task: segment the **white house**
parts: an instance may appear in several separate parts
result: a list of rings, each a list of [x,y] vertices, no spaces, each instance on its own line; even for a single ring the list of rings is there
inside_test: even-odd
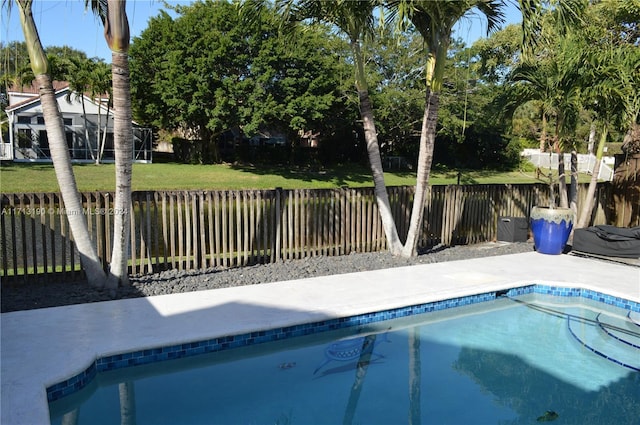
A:
[[[93,99],[86,95],[79,95],[71,92],[67,83],[55,81],[54,86],[55,94],[64,122],[67,144],[72,161],[77,162],[95,162],[98,157],[103,162],[114,162],[113,111],[109,109],[105,99]],[[1,141],[0,159],[18,162],[51,162],[49,146],[40,99],[36,85],[8,90],[8,105],[5,110],[9,124],[9,139]],[[152,129],[138,127],[134,122],[134,161],[139,162],[152,162]]]

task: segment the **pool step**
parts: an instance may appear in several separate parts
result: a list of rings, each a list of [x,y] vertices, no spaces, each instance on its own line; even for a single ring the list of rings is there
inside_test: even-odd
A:
[[[567,316],[567,326],[572,336],[583,346],[599,356],[632,370],[640,371],[640,332],[629,318],[622,319],[600,313],[593,319],[586,319],[571,315]]]
[[[624,320],[599,313],[595,319],[601,331],[610,337],[630,346],[640,350],[640,329],[628,319]]]

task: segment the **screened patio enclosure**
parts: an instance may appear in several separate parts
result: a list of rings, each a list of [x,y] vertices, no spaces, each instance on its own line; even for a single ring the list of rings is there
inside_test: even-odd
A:
[[[93,98],[71,92],[66,83],[57,83],[61,85],[55,93],[59,109],[63,118],[67,146],[72,162],[114,162],[113,109],[108,108],[108,99]],[[9,140],[3,140],[2,159],[18,162],[51,162],[49,139],[46,129],[39,95],[33,91],[33,87],[27,87],[19,91],[9,91],[9,105],[6,109],[9,125]],[[153,133],[150,128],[143,128],[133,122],[134,151],[132,160],[136,162],[152,162]]]

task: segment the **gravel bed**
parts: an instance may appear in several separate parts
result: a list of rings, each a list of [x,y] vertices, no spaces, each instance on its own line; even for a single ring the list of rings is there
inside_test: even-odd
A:
[[[345,273],[466,259],[534,251],[532,242],[514,243],[497,242],[453,247],[437,247],[425,253],[412,258],[403,258],[395,257],[386,252],[354,254],[336,257],[319,256],[268,264],[262,264],[233,268],[212,268],[194,271],[170,270],[150,275],[132,276],[130,287],[118,288],[115,294],[89,287],[85,282],[55,282],[20,284],[14,283],[1,285],[1,312],[6,312],[121,299],[222,288]]]

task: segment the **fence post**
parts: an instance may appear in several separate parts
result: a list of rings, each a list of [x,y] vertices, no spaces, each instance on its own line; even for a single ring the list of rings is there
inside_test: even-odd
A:
[[[279,187],[275,189],[275,244],[274,248],[275,254],[275,262],[280,261],[281,257],[281,231],[282,213],[283,215],[282,206],[283,188]]]

